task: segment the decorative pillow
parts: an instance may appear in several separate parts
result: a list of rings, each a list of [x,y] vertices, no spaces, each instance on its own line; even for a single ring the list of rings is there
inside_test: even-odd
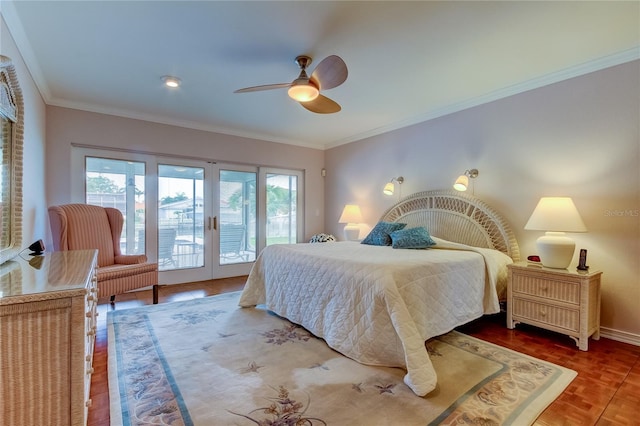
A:
[[[334,236],[330,234],[320,233],[321,234],[317,234],[313,235],[309,242],[312,243],[335,242],[335,238]]]
[[[392,246],[395,250],[397,248],[412,249],[424,249],[436,245],[435,241],[431,238],[427,230],[423,227],[417,227],[415,228],[404,229],[395,231],[390,234],[392,241]]]
[[[388,246],[392,244],[392,241],[390,235],[392,232],[397,231],[403,229],[406,225],[405,223],[385,222],[381,221],[374,227],[361,243],[363,244],[383,246]]]

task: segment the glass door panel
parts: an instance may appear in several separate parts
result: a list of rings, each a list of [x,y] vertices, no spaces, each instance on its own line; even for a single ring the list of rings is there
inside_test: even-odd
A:
[[[157,218],[158,240],[158,271],[203,267],[205,260],[204,256],[205,236],[204,168],[176,165],[158,164],[158,207]]]
[[[121,239],[120,247],[123,254],[145,253],[145,163],[130,161],[86,156],[85,161],[85,203],[93,205],[116,208],[122,212],[124,219],[124,224]]]
[[[236,263],[253,262],[256,256],[256,172],[248,172],[229,170],[220,170],[219,194],[220,216],[220,265]]]
[[[298,176],[292,174],[270,173],[266,173],[266,245],[282,243],[289,244],[297,243],[298,231],[297,211],[298,199]]]
[[[217,165],[218,186],[217,213],[215,221],[218,233],[218,262],[213,275],[217,278],[221,277],[248,274],[251,267],[256,258],[257,204],[256,190],[257,180],[257,171],[255,167],[243,166]]]

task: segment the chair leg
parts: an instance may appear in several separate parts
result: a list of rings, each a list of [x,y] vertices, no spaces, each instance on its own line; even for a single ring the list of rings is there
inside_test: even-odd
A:
[[[158,304],[158,284],[154,285],[153,286],[153,304]]]
[[[111,295],[110,298],[110,304],[112,304],[112,306],[115,302],[115,295]]]

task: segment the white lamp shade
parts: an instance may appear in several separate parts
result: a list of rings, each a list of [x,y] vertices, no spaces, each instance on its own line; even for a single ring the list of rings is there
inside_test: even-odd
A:
[[[466,191],[468,187],[469,183],[469,178],[465,175],[460,175],[453,185],[454,189],[460,191]]]
[[[362,223],[363,221],[362,215],[358,205],[351,204],[347,204],[344,208],[342,213],[339,219],[339,223],[351,223],[349,224]]]
[[[392,182],[388,182],[384,187],[383,190],[383,194],[388,195],[393,195],[394,193],[395,188],[393,183]]]
[[[571,198],[567,197],[542,197],[524,228],[528,230],[540,230],[548,231],[535,242],[541,262],[545,267],[563,269],[567,268],[570,264],[575,251],[575,242],[563,232],[586,232],[587,230]]]
[[[542,197],[539,201],[524,229],[529,230],[553,231],[562,232],[587,232],[586,227],[575,206],[571,198],[567,197]]]

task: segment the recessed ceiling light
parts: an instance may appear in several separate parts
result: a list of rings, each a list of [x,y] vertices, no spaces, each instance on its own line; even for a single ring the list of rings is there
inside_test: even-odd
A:
[[[180,86],[181,82],[180,78],[169,76],[164,76],[163,75],[162,80],[166,86],[172,88],[176,88]]]

